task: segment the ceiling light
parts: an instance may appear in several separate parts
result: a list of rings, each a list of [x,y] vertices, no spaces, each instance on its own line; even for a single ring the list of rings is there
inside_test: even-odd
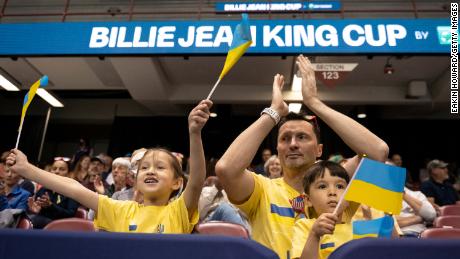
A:
[[[301,103],[290,103],[289,106],[289,112],[299,113],[301,109],[302,105]]]
[[[297,76],[298,75],[294,74],[292,84],[292,88],[290,89],[294,92],[301,92],[302,84],[302,78]]]
[[[39,88],[36,93],[38,95],[52,106],[55,107],[63,107],[65,106],[47,91],[45,89],[41,88]]]
[[[367,117],[368,116],[364,113],[361,113],[357,114],[357,117],[361,119],[363,119]]]
[[[217,117],[217,113],[212,112],[211,114],[210,112],[210,117]]]
[[[18,91],[21,90],[17,87],[7,79],[4,76],[0,75],[0,86],[4,88],[5,90],[10,91]]]
[[[384,67],[384,73],[387,74],[391,75],[392,74],[396,71],[395,70],[390,62],[390,59],[393,57],[388,57],[386,63]]]

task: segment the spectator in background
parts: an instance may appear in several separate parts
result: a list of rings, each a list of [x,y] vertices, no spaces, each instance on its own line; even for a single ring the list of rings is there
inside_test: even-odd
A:
[[[29,198],[29,210],[36,215],[31,216],[32,223],[34,228],[41,229],[53,220],[65,218],[74,217],[79,206],[79,203],[71,199],[49,189],[42,187],[37,193],[34,200],[33,198]],[[51,169],[51,173],[65,177],[69,177],[69,165],[67,161],[64,161],[62,157],[56,157]]]
[[[89,179],[88,175],[88,171],[91,161],[91,159],[89,155],[84,155],[80,157],[80,158],[77,162],[74,169],[75,170],[70,173],[70,177],[76,180],[82,184],[87,186]]]
[[[104,163],[102,159],[98,157],[92,157],[90,161],[90,165],[89,166],[88,171],[92,171],[101,176],[104,168]]]
[[[101,170],[102,174],[101,174],[103,181],[105,181],[110,184],[113,184],[113,176],[109,173],[111,173],[112,169],[113,158],[105,153],[100,153],[97,157],[102,161],[103,165],[102,164],[103,168]],[[110,177],[110,179],[107,178]]]
[[[408,169],[406,167],[406,185],[409,189],[414,190],[419,190],[420,185],[419,184],[419,183],[414,181],[412,175]],[[391,162],[396,166],[400,167],[404,167],[403,162],[403,160],[400,154],[399,154],[396,153],[391,156]]]
[[[89,139],[81,137],[79,140],[79,142],[78,147],[76,152],[72,158],[71,165],[71,170],[75,169],[76,163],[81,159],[79,158],[85,155],[92,156],[93,154],[93,149],[92,149],[90,144]]]
[[[421,191],[423,192],[439,214],[439,207],[446,205],[455,204],[458,199],[457,193],[453,187],[451,183],[448,182],[448,173],[447,166],[448,164],[440,160],[435,159],[429,162],[427,166],[427,169],[430,176],[430,179],[426,181],[421,184]]]
[[[337,154],[331,154],[328,159],[328,161],[331,161],[336,163],[342,166],[344,166],[346,164],[348,160],[342,155],[339,153],[335,153]]]
[[[5,161],[7,156],[8,156],[8,151],[6,151],[2,153],[0,157],[0,177],[5,177],[6,167]]]
[[[135,182],[136,177],[140,160],[144,156],[147,149],[141,148],[134,151],[131,156],[129,170],[127,174],[126,181],[127,189],[122,191],[116,192],[112,195],[112,199],[117,200],[134,200],[141,203],[142,199],[140,192],[136,191]]]
[[[217,177],[215,176],[211,176],[206,179],[205,184],[201,193],[199,201],[198,208],[200,218],[199,223],[203,223],[211,221],[220,221],[232,223],[241,225],[247,229],[250,234],[250,229],[249,224],[244,214],[238,209],[230,203],[224,190]]]
[[[28,206],[28,200],[30,193],[24,189],[19,186],[18,182],[22,177],[18,174],[12,171],[7,167],[5,167],[5,172],[1,178],[0,176],[0,211],[7,209],[21,209],[27,212]]]
[[[120,191],[124,191],[126,188],[126,180],[130,166],[130,162],[128,158],[123,157],[119,157],[114,160],[112,164],[112,169],[113,169],[112,173],[114,182],[113,184],[104,186],[102,179],[96,180],[95,183],[95,187],[96,191],[100,194],[104,194],[110,197],[116,192]]]
[[[403,162],[402,157],[398,154],[393,154],[391,158],[391,160],[395,166],[402,167]]]
[[[266,148],[264,149],[263,149],[261,154],[262,162],[256,166],[254,168],[254,172],[258,174],[265,174],[264,166],[268,159],[272,156],[272,152],[270,149]],[[266,176],[268,176],[267,174]]]
[[[423,193],[419,191],[412,191],[405,186],[403,196],[403,206],[400,215],[396,216],[397,223],[400,227],[404,237],[419,237],[420,233],[426,229],[426,223],[431,224],[436,216],[436,212],[434,208]]]
[[[282,169],[279,158],[275,155],[273,155],[265,162],[264,169],[265,175],[266,175],[271,179],[273,179],[278,178],[282,176]]]

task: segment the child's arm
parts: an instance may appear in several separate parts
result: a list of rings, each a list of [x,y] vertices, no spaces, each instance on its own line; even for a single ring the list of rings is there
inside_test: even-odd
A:
[[[198,207],[198,203],[206,174],[206,168],[205,159],[201,136],[201,131],[209,118],[212,102],[209,100],[203,100],[190,112],[188,120],[189,124],[190,150],[190,173],[187,186],[184,192],[184,198],[186,206],[188,210],[189,217],[191,217]]]
[[[336,222],[337,224],[338,218],[334,214],[330,213],[322,213],[318,218],[313,225],[300,258],[303,259],[315,259],[319,258],[319,251],[320,239],[323,235],[328,234],[333,234],[335,227]]]
[[[85,187],[73,179],[56,175],[40,169],[28,163],[27,158],[20,150],[13,149],[7,158],[7,164],[11,170],[30,180],[37,182],[45,187],[72,199],[73,199],[88,208],[92,209],[97,213],[98,201],[98,195]]]

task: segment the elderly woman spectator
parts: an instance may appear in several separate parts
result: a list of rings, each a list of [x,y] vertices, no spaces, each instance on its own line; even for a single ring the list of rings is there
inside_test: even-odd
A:
[[[265,162],[264,167],[265,174],[271,179],[273,179],[278,178],[282,176],[282,169],[279,158],[275,155],[273,155]]]

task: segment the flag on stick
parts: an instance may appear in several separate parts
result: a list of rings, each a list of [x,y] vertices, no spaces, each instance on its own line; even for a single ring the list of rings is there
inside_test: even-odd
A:
[[[241,23],[237,25],[235,30],[233,33],[233,37],[230,49],[227,54],[226,60],[223,68],[219,77],[217,81],[213,87],[207,98],[209,100],[211,97],[217,86],[223,78],[229,71],[237,62],[245,52],[252,43],[252,39],[251,37],[249,23],[247,14],[242,14],[242,19]]]
[[[393,217],[389,216],[390,215],[385,215],[384,217],[376,219],[371,220],[353,221],[353,239],[357,239],[367,237],[385,237],[390,238],[393,230],[394,222]]]
[[[17,150],[18,146],[23,124],[27,110],[35,95],[39,87],[45,87],[48,83],[48,76],[45,75],[33,84],[27,94],[25,95],[23,103],[21,118],[19,127],[17,140],[15,148],[16,148]]]
[[[366,158],[363,158],[345,191],[336,209],[342,204],[343,199],[360,203],[365,204],[379,210],[395,215],[399,215],[402,207],[403,193],[406,174],[406,169],[400,167],[389,165]]]

